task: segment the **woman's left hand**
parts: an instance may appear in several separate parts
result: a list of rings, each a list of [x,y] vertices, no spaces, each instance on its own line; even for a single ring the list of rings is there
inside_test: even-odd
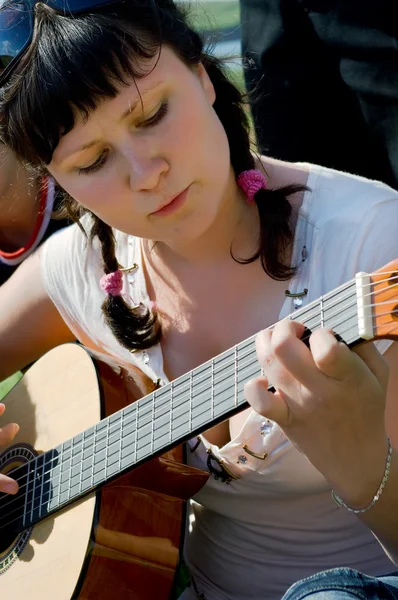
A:
[[[352,351],[342,342],[338,342],[330,330],[318,329],[311,335],[308,348],[300,339],[304,331],[304,325],[285,319],[277,324],[273,330],[264,330],[257,337],[256,343],[258,358],[265,375],[249,382],[245,388],[246,399],[257,412],[276,422],[291,441],[325,477],[338,494],[350,505],[360,507],[370,502],[381,481],[388,450],[385,428],[385,409],[389,370],[388,366],[373,344],[363,345]],[[266,390],[270,383],[278,390],[274,395]]]

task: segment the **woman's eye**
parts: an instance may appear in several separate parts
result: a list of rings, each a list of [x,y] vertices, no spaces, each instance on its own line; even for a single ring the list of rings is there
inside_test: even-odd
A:
[[[167,113],[168,109],[168,102],[163,102],[157,112],[154,115],[147,119],[143,121],[139,124],[139,127],[143,128],[150,127],[155,125],[162,120]]]
[[[108,151],[104,151],[98,158],[95,162],[90,165],[86,167],[82,167],[78,168],[78,173],[81,174],[87,174],[95,172],[102,168],[106,161],[108,153]]]

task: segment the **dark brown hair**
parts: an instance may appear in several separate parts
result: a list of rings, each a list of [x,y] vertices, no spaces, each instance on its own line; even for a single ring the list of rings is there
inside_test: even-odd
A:
[[[231,161],[236,177],[244,170],[254,168],[254,159],[250,146],[248,118],[244,109],[242,94],[225,74],[219,60],[204,51],[202,39],[187,23],[187,15],[170,0],[129,0],[107,6],[93,13],[72,17],[58,14],[44,4],[36,5],[34,41],[7,85],[1,91],[0,103],[1,121],[1,137],[23,163],[41,170],[48,164],[61,137],[73,128],[76,112],[87,116],[105,98],[114,98],[117,94],[117,86],[128,81],[129,77],[143,77],[148,60],[157,56],[163,43],[172,48],[184,63],[191,67],[203,63],[214,86],[216,95],[214,108],[225,130],[229,141]],[[260,222],[258,249],[253,256],[237,260],[242,263],[249,263],[259,259],[265,272],[274,279],[287,280],[294,272],[294,268],[285,263],[285,254],[293,236],[289,223],[292,209],[287,197],[306,188],[294,185],[275,190],[260,190],[255,196]],[[122,297],[108,296],[102,307],[108,324],[121,344],[131,350],[148,348],[159,341],[160,329],[157,317],[150,309],[129,307]],[[93,222],[89,237],[100,239],[105,273],[114,272],[119,266],[116,258],[114,237],[112,228],[91,214]],[[65,211],[76,221],[87,211],[71,198],[65,197]]]

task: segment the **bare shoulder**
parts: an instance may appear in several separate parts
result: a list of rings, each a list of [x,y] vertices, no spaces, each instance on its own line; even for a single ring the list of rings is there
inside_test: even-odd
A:
[[[310,170],[309,165],[302,163],[292,163],[276,159],[262,155],[255,157],[256,167],[265,171],[268,177],[270,187],[275,188],[293,184],[306,185]]]
[[[290,185],[295,185],[306,186],[307,184],[310,171],[309,164],[290,163],[261,155],[254,158],[255,162],[256,168],[265,171],[268,181],[269,189],[275,189]],[[304,192],[299,192],[289,197],[289,201],[294,209],[295,217],[292,224],[294,226],[296,217],[304,199]]]
[[[41,266],[42,254],[40,249],[26,260],[6,283],[0,287],[0,380],[6,377],[30,363],[47,351],[59,344],[74,340],[73,335],[68,328],[47,293],[43,279]]]

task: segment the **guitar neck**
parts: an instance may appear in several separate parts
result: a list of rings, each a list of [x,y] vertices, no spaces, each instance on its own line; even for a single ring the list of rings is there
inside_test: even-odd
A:
[[[14,503],[12,516],[5,511],[0,514],[0,530],[6,526],[9,534],[18,533],[128,471],[180,444],[239,412],[248,406],[244,396],[244,386],[251,379],[262,373],[256,357],[254,335],[168,384],[154,391],[51,450],[18,468],[16,472],[20,486],[19,502]],[[371,309],[374,305],[371,276],[359,274],[356,278],[286,317],[301,322],[311,331],[321,327],[330,328],[351,347],[364,339],[374,339],[373,321],[378,322]],[[385,325],[385,317],[381,316],[384,337],[396,337],[396,326]],[[384,291],[386,278],[383,272],[379,278]],[[397,275],[394,271],[393,278],[395,288]],[[386,302],[382,302],[384,311]]]

